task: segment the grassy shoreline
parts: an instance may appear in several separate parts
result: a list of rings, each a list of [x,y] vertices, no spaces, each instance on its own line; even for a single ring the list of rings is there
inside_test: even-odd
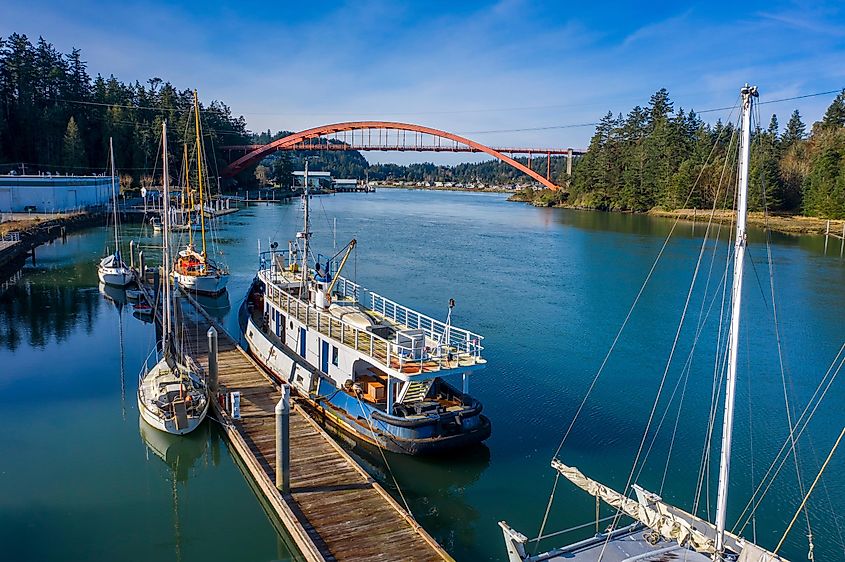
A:
[[[767,228],[772,231],[792,235],[823,235],[827,233],[837,236],[842,236],[845,231],[845,220],[824,218],[787,214],[771,214],[767,216],[762,212],[748,212],[748,224],[760,228]],[[660,208],[655,208],[640,214],[663,218],[676,218],[686,221],[704,222],[709,221],[710,209],[682,209],[668,210]],[[509,201],[528,203],[540,207],[549,207],[596,211],[597,209],[576,206],[554,200],[549,196],[543,196],[543,192],[539,192],[533,197],[521,192],[509,197]],[[732,210],[715,210],[714,215],[714,220],[731,221],[736,213]],[[633,212],[627,211],[604,211],[608,212]]]

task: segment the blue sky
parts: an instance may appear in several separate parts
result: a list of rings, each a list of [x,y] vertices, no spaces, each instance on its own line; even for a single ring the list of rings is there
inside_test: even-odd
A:
[[[228,103],[236,114],[243,114],[252,130],[302,129],[328,123],[363,118],[406,121],[447,129],[493,146],[586,146],[593,129],[589,126],[526,131],[486,132],[595,122],[606,111],[626,112],[635,104],[645,105],[653,91],[666,86],[676,107],[707,109],[733,105],[740,86],[747,81],[758,85],[764,101],[845,87],[845,9],[837,2],[728,2],[670,3],[549,2],[513,0],[494,2],[388,2],[361,0],[354,2],[243,2],[132,0],[123,2],[4,0],[0,4],[0,36],[22,31],[35,40],[40,34],[63,51],[80,47],[92,73],[112,74],[125,81],[160,76],[181,88],[197,86],[203,99],[216,98]],[[797,106],[808,123],[819,118],[834,95],[761,106],[763,121],[776,111],[782,125]],[[431,160],[431,154],[383,155],[369,153],[369,160],[414,161]],[[712,121],[728,112],[706,114]]]

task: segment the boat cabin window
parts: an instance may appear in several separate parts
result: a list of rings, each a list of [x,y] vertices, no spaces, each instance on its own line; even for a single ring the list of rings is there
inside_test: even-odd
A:
[[[332,346],[332,363],[335,367],[339,366],[339,351],[337,347],[336,346]]]

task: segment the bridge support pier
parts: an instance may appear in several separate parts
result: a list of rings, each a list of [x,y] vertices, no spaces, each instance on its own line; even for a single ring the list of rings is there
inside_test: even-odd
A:
[[[566,172],[568,177],[571,177],[572,173],[573,148],[572,150],[571,147],[568,151],[567,158],[567,163]]]

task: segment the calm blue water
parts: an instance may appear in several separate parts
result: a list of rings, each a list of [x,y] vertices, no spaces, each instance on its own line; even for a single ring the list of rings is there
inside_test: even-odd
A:
[[[471,391],[482,400],[495,428],[486,447],[458,457],[424,459],[390,456],[388,461],[416,517],[459,560],[503,560],[504,548],[496,521],[504,519],[531,537],[537,534],[554,476],[548,463],[601,363],[672,223],[648,217],[533,208],[490,194],[382,190],[374,194],[343,194],[314,198],[312,208],[318,251],[331,252],[333,219],[337,217],[337,246],[357,237],[357,255],[346,274],[371,289],[443,319],[450,297],[456,299],[453,322],[484,335],[489,367],[471,379]],[[178,462],[162,460],[140,435],[134,381],[155,337],[152,329],[105,299],[97,290],[94,266],[106,243],[106,229],[96,229],[40,249],[36,266],[27,266],[19,283],[0,298],[0,423],[0,542],[21,559],[85,558],[95,560],[149,558],[270,560],[290,557],[213,426],[187,444],[169,444]],[[700,247],[703,226],[680,225],[560,456],[593,477],[621,489],[627,480],[671,348]],[[725,245],[717,246],[710,285],[704,290],[714,248],[709,244],[654,425],[661,420],[673,389],[678,388],[638,482],[658,491],[666,468],[665,498],[691,508],[708,418],[721,292]],[[776,236],[773,247],[778,313],[793,410],[801,411],[843,342],[844,267],[835,241],[826,254],[822,238]],[[754,232],[751,240],[740,373],[730,522],[735,520],[787,433],[762,233]],[[265,250],[270,240],[285,244],[301,226],[300,203],[251,207],[219,221],[220,246],[232,271],[228,301],[208,303],[233,333],[237,307],[255,271],[258,242]],[[817,560],[845,559],[839,528],[845,523],[832,507],[845,504],[845,453],[839,453],[809,504]],[[808,485],[843,424],[843,384],[836,381],[798,446],[802,473]],[[801,499],[791,459],[761,505],[755,525],[758,542],[773,548]],[[594,520],[594,500],[561,481],[546,531],[552,531]],[[806,523],[801,518],[782,553],[794,560],[806,558]],[[697,325],[716,294],[687,376],[683,369]],[[389,489],[393,482],[379,457],[356,452]],[[120,327],[123,332],[125,376],[121,385]],[[712,471],[709,490],[713,504],[716,471]],[[137,227],[128,227],[129,234],[140,239]],[[227,534],[216,530],[225,518]],[[576,533],[558,540],[585,538]]]

